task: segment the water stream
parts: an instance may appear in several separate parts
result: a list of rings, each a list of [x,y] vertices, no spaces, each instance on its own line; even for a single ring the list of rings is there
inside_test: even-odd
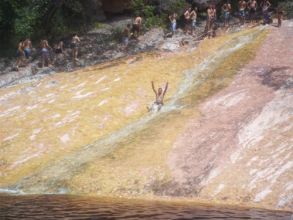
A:
[[[99,140],[94,143],[84,147],[80,150],[66,156],[61,160],[55,161],[48,166],[46,168],[34,173],[30,176],[23,178],[21,181],[5,190],[14,190],[18,192],[59,193],[69,193],[70,191],[66,186],[65,182],[70,182],[75,175],[83,172],[84,167],[93,161],[106,156],[117,148],[122,146],[124,141],[128,142],[135,139],[133,136],[144,136],[146,135],[140,132],[145,129],[150,125],[154,124],[159,128],[165,119],[166,121],[171,114],[179,114],[187,109],[194,104],[194,100],[190,102],[190,100],[186,101],[185,99],[193,94],[201,84],[202,85],[213,73],[213,72],[222,61],[235,52],[255,39],[263,30],[263,28],[259,28],[259,29],[245,36],[237,36],[228,41],[219,49],[194,68],[184,72],[184,77],[175,94],[166,104],[162,110],[158,113],[147,114],[138,120],[111,134]],[[182,122],[185,118],[181,116],[180,115]],[[46,181],[42,181],[45,177]]]
[[[14,197],[2,195],[0,199],[6,203],[0,203],[0,215],[5,219],[79,219],[161,219],[159,220],[168,219],[225,219],[229,220],[236,219],[251,219],[256,220],[260,219],[271,220],[292,220],[292,213],[286,212],[271,211],[253,208],[246,208],[209,206],[194,204],[180,204],[176,203],[143,201],[100,198],[77,197],[71,196],[34,196]]]

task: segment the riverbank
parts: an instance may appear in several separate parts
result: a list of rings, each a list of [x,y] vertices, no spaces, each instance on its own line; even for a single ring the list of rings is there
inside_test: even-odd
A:
[[[132,39],[129,44],[127,50],[123,47],[121,36],[122,28],[132,21],[130,18],[120,18],[119,20],[107,23],[101,23],[98,28],[90,30],[86,35],[81,36],[81,42],[79,46],[79,59],[76,65],[72,63],[69,39],[65,41],[66,48],[64,54],[54,55],[54,65],[51,67],[39,68],[39,63],[40,61],[36,51],[34,54],[32,60],[27,67],[23,67],[18,71],[14,71],[15,60],[10,58],[0,60],[0,87],[12,85],[31,80],[33,81],[41,79],[44,75],[51,74],[58,72],[71,72],[86,67],[98,64],[121,59],[121,58],[130,57],[140,53],[155,51],[159,51],[174,52],[180,50],[180,46],[181,42],[185,42],[191,48],[195,47],[198,43],[194,37],[184,34],[181,29],[178,29],[176,36],[166,39],[166,34],[162,28],[154,28],[141,35],[138,40]],[[199,35],[203,33],[203,24],[200,24],[197,29],[196,33]]]

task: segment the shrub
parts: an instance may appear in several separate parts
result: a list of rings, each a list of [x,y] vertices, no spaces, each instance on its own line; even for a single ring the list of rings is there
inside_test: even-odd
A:
[[[293,1],[289,0],[282,2],[279,3],[279,7],[283,10],[285,11],[285,16],[289,19],[293,18]]]

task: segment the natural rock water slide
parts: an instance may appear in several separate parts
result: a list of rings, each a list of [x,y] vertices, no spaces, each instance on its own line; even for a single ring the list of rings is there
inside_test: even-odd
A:
[[[0,90],[0,122],[5,125],[0,128],[1,172],[0,188],[21,193],[64,193],[151,198],[165,196],[196,198],[203,201],[253,205],[260,204],[265,207],[292,209],[292,123],[292,60],[280,57],[274,61],[274,51],[268,50],[271,42],[279,53],[292,57],[292,50],[282,44],[281,39],[292,44],[292,23],[288,22],[280,32],[273,30],[266,39],[268,30],[260,27],[202,42],[196,50],[171,54],[143,54],[138,57],[96,66],[72,73],[61,73],[49,76],[37,82],[22,84]],[[171,84],[165,106],[159,114],[148,114],[145,107],[154,99],[150,86],[151,79],[162,84],[167,81]],[[262,63],[264,54],[269,62]]]

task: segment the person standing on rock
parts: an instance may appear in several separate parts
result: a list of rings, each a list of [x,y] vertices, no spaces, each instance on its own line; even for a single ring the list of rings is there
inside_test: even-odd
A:
[[[61,39],[59,42],[59,43],[54,46],[54,50],[55,54],[63,54],[64,52],[64,43]]]
[[[279,7],[277,10],[277,16],[278,22],[277,27],[281,27],[282,23],[283,15],[284,15],[284,11]]]
[[[131,35],[131,24],[127,24],[127,25],[123,31],[123,35],[122,42],[125,48],[126,50],[127,48],[129,43],[129,39]]]
[[[230,1],[227,1],[227,2],[223,4],[222,8],[224,20],[224,25],[225,27],[229,27],[230,14],[231,10],[231,6]]]
[[[190,14],[192,10],[193,9],[189,8],[185,11],[184,16],[184,31],[185,33],[189,33],[191,28],[191,19]]]
[[[166,84],[164,90],[162,88],[158,88],[158,90],[155,89],[154,83],[152,80],[151,85],[152,83],[152,88],[155,94],[155,101],[149,108],[148,106],[148,111],[151,112],[156,112],[160,111],[162,107],[164,104],[164,98],[166,93],[168,89],[168,81]]]
[[[49,66],[51,66],[51,61],[50,50],[52,49],[49,45],[48,41],[46,40],[42,40],[41,43],[41,62],[42,68],[44,68],[46,63]]]
[[[169,16],[169,18],[171,25],[171,29],[173,36],[175,34],[177,27],[177,17],[178,17],[176,13],[173,13],[173,14]]]
[[[252,0],[248,3],[249,9],[249,15],[251,23],[256,23],[257,5],[258,7],[257,2],[256,0]]]
[[[29,60],[29,59],[31,55],[32,47],[32,43],[30,39],[29,38],[25,40],[23,44],[24,46],[24,51],[26,59]]]
[[[216,9],[215,5],[210,5],[207,11],[207,17],[208,15],[206,29],[208,38],[216,36],[215,35],[215,29],[216,13]]]
[[[191,24],[191,34],[193,35],[196,28],[197,20],[197,8],[193,8],[190,14]]]
[[[138,38],[140,35],[142,23],[142,17],[138,16],[136,17],[135,18],[133,24],[133,29],[132,27],[133,31],[132,29],[133,33],[133,36],[136,38]]]
[[[240,0],[238,4],[239,4],[239,12],[240,24],[243,25],[244,25],[245,21],[246,11],[245,13],[247,5],[246,1],[242,0]]]
[[[270,23],[269,8],[271,7],[271,3],[267,0],[265,0],[262,5],[263,20],[264,24],[268,24]]]
[[[17,52],[16,53],[16,58],[17,56],[15,67],[16,71],[18,71],[20,66],[23,65],[23,61],[25,56],[24,48],[24,44],[23,41],[20,41],[18,44]]]
[[[77,60],[78,61],[77,57],[78,55],[78,44],[80,41],[80,39],[77,34],[74,34],[72,38],[71,42],[72,56],[73,62],[75,65]]]

